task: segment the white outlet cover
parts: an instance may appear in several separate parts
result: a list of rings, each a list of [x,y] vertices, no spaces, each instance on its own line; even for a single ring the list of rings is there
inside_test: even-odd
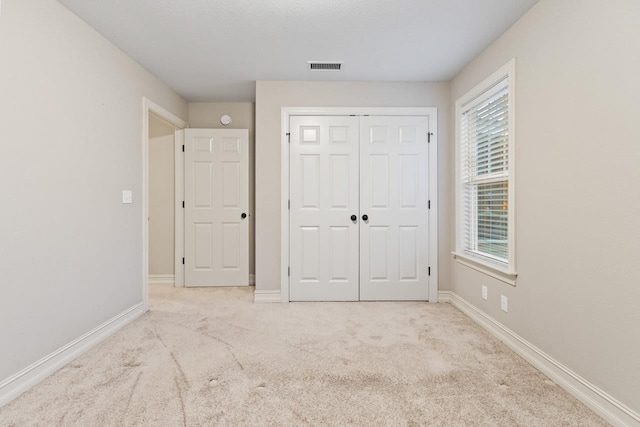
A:
[[[125,204],[131,204],[132,202],[132,191],[130,190],[123,190],[122,193],[122,203]]]
[[[482,298],[485,300],[489,299],[488,298],[488,290],[487,286],[483,285],[482,288]]]
[[[502,311],[507,312],[508,312],[508,299],[506,296],[502,295],[501,296],[501,307]]]

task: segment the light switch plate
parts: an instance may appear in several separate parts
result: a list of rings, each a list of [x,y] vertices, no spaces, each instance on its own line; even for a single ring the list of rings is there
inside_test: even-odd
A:
[[[502,311],[507,312],[508,312],[508,299],[506,296],[502,295],[501,296],[501,307]]]
[[[485,300],[489,299],[488,298],[488,290],[487,286],[483,285],[482,288],[482,298]]]
[[[131,204],[132,202],[132,191],[130,190],[123,190],[122,193],[122,203],[125,204]]]

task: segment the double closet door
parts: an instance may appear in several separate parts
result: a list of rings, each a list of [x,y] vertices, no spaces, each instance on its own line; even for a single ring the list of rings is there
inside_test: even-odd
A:
[[[428,116],[291,116],[290,121],[290,301],[414,300],[428,300],[429,219],[428,194]]]

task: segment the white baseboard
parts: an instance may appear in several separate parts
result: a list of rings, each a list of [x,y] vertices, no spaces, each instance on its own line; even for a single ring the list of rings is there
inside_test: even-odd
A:
[[[126,310],[80,337],[55,351],[10,377],[0,383],[0,407],[11,401],[62,367],[110,336],[129,323],[144,314],[143,303],[139,303]]]
[[[174,286],[175,284],[175,276],[172,274],[149,274],[149,285],[167,285]]]
[[[451,303],[451,296],[452,292],[447,290],[442,290],[438,291],[438,302],[445,303]]]
[[[278,303],[282,302],[281,295],[281,290],[254,290],[254,303]]]
[[[449,302],[483,327],[556,383],[607,421],[615,426],[640,426],[640,414],[617,400],[573,371],[503,325],[452,291],[439,291],[439,302]]]
[[[255,284],[255,274],[250,274],[249,277],[249,285],[254,286]]]

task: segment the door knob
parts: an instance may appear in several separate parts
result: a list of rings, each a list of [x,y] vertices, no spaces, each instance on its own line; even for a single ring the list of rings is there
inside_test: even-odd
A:
[[[244,219],[248,216],[247,215],[246,213],[242,213],[241,216],[242,219]]]
[[[366,214],[362,216],[362,220],[365,221],[369,220],[368,219],[368,214],[367,216]]]
[[[357,220],[357,216],[355,215],[351,215],[351,221],[355,221],[354,222]]]

